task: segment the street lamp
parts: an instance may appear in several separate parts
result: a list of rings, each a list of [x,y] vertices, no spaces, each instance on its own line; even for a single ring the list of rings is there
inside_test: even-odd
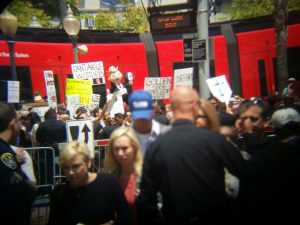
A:
[[[3,34],[7,36],[7,42],[9,47],[9,51],[11,67],[11,80],[17,80],[16,67],[14,56],[14,35],[16,34],[18,25],[17,24],[17,19],[14,15],[10,14],[7,10],[3,10],[5,11],[0,15],[0,27],[3,33]]]
[[[78,19],[74,16],[72,11],[70,7],[70,5],[68,5],[68,9],[67,9],[65,18],[63,20],[63,26],[65,30],[68,34],[72,44],[73,48],[74,59],[75,63],[78,63],[78,52],[77,43],[78,35],[80,28],[80,23]]]

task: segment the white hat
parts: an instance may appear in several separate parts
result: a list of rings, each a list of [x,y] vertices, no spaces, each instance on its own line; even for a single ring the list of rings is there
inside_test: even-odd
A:
[[[295,122],[299,123],[300,121],[300,116],[298,112],[295,109],[291,108],[287,108],[283,109],[280,109],[274,112],[271,119],[271,122],[275,128],[280,128],[284,127],[287,123],[292,122],[292,121]]]
[[[113,73],[118,71],[118,67],[112,66],[110,66],[108,72],[109,73]]]
[[[294,78],[289,78],[288,81],[296,81],[296,79]]]

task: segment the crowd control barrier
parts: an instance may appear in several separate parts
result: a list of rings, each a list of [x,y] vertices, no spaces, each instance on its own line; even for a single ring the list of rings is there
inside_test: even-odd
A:
[[[34,173],[36,177],[37,183],[38,195],[33,205],[32,212],[31,225],[43,225],[47,224],[49,215],[49,196],[55,185],[62,183],[66,181],[61,167],[58,162],[58,156],[55,155],[55,150],[50,147],[35,147],[31,148],[24,148],[30,155],[32,159]],[[107,151],[108,147],[109,139],[105,139],[101,140],[94,140],[95,156],[92,162],[91,172],[99,172],[103,171],[104,167],[103,161]],[[59,152],[61,152],[67,143],[59,143],[58,146]]]
[[[31,156],[33,169],[36,178],[38,195],[33,205],[32,210],[32,223],[30,224],[39,225],[46,224],[48,220],[49,212],[49,194],[53,189],[55,185],[55,152],[53,148],[49,147],[36,147],[32,148],[24,148],[29,154]]]

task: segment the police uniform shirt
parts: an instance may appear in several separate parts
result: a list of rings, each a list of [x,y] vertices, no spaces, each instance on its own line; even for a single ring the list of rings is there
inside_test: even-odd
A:
[[[0,219],[1,223],[8,225],[17,224],[30,224],[31,204],[33,199],[32,199],[28,190],[28,185],[25,180],[25,176],[22,172],[18,163],[16,159],[15,154],[8,144],[0,138],[0,175],[1,179],[0,186]]]

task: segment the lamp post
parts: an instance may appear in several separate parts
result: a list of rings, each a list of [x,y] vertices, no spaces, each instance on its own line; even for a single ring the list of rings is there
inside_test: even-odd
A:
[[[74,62],[77,63],[78,63],[78,53],[77,42],[78,36],[77,36],[80,30],[80,23],[78,19],[74,16],[72,11],[70,7],[70,5],[68,5],[68,9],[67,9],[65,18],[63,20],[63,26],[65,30],[69,36],[70,39],[72,44],[74,57]]]
[[[7,10],[3,10],[5,11],[0,15],[0,27],[3,33],[3,34],[7,36],[7,41],[9,49],[10,60],[11,66],[11,80],[17,80],[16,67],[14,56],[14,35],[16,34],[18,25],[17,24],[17,19],[14,15],[10,14]]]

